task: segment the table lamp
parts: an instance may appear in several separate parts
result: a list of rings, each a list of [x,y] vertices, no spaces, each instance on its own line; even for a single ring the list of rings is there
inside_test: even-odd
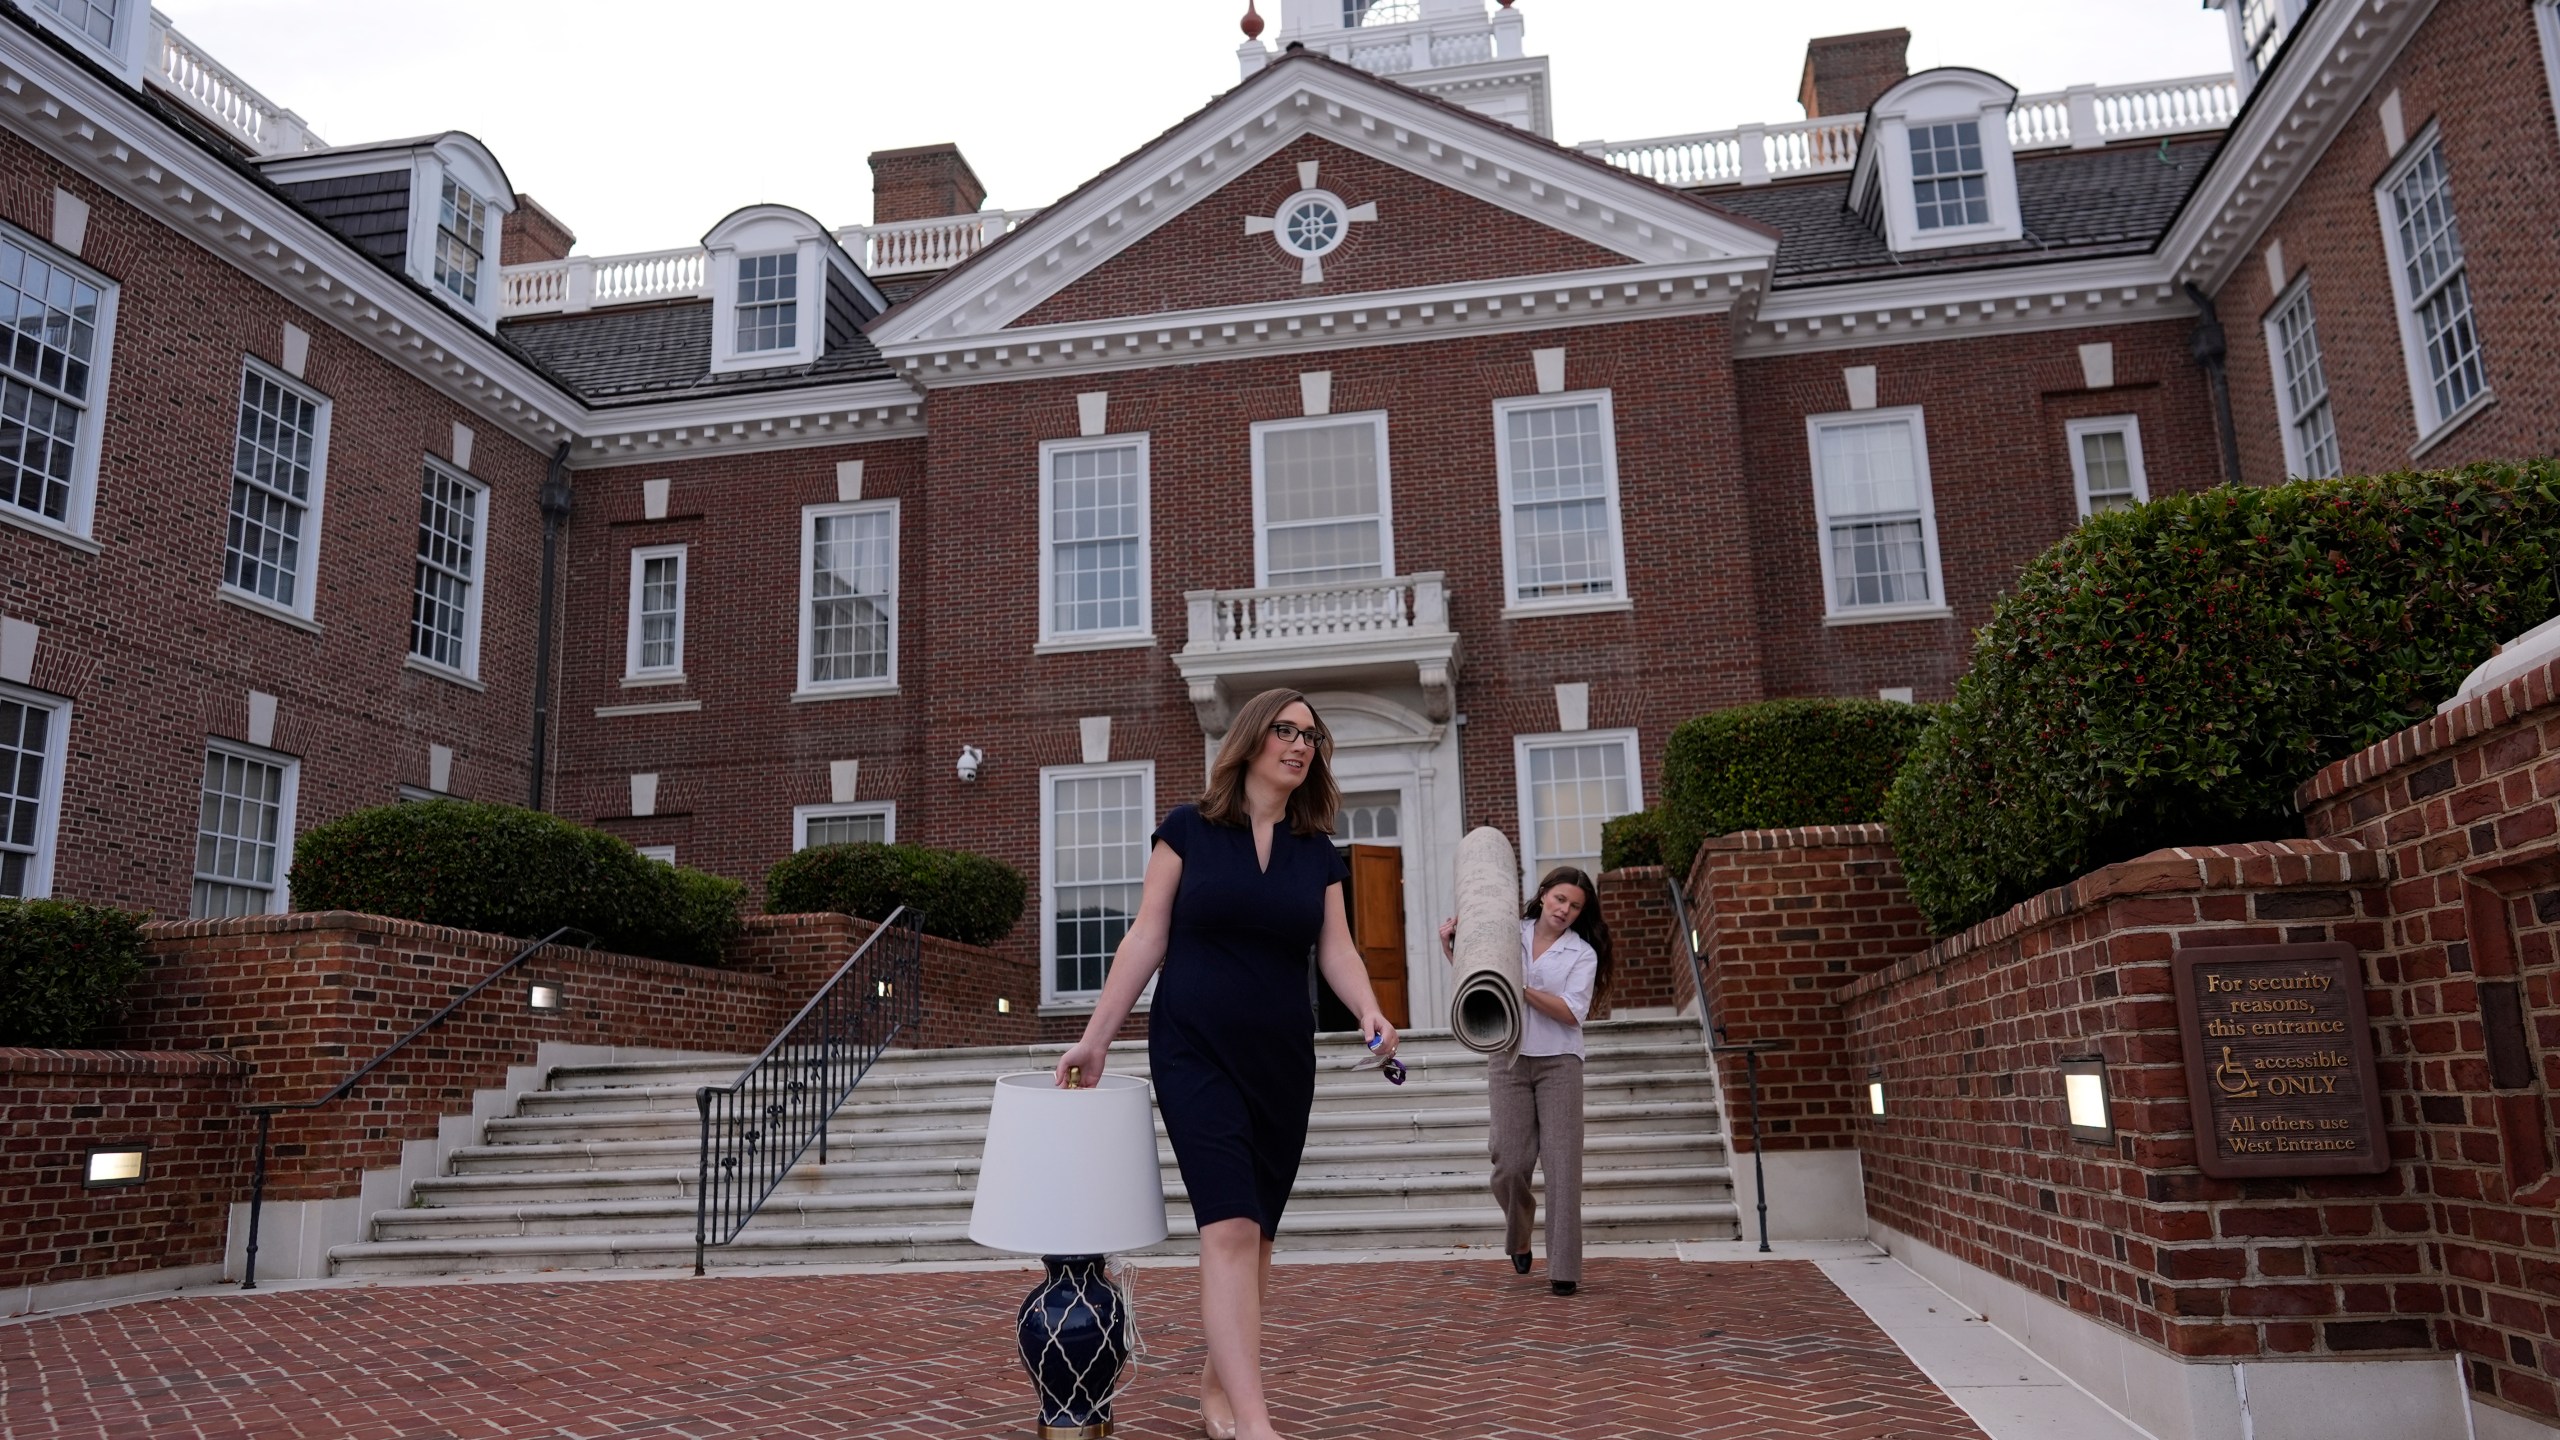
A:
[[[1049,1073],[1007,1075],[997,1080],[968,1233],[973,1241],[991,1248],[1042,1257],[1047,1275],[1020,1305],[1016,1324],[1022,1362],[1039,1395],[1041,1440],[1099,1440],[1112,1434],[1111,1405],[1129,1354],[1129,1316],[1105,1269],[1108,1254],[1152,1246],[1168,1234],[1150,1091],[1145,1080],[1107,1074],[1089,1087],[1059,1088]]]

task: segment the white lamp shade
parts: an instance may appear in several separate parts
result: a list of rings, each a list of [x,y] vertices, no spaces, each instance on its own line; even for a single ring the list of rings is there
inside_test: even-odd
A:
[[[996,1083],[968,1233],[972,1241],[990,1248],[1034,1255],[1110,1254],[1141,1249],[1163,1240],[1168,1233],[1149,1084],[1140,1078],[1105,1074],[1096,1085],[1074,1090],[1058,1088],[1048,1072],[1003,1076]]]

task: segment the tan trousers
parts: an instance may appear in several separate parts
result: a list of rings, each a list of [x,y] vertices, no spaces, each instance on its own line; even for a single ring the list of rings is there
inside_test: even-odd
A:
[[[1506,1217],[1506,1253],[1517,1254],[1529,1251],[1537,1201],[1531,1185],[1532,1168],[1542,1164],[1545,1172],[1547,1272],[1551,1280],[1579,1283],[1581,1264],[1581,1188],[1583,1161],[1583,1059],[1578,1056],[1507,1056],[1490,1059],[1492,1190]]]

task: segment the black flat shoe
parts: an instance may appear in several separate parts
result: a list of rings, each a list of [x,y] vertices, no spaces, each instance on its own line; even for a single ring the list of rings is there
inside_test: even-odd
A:
[[[1561,1297],[1571,1296],[1575,1294],[1578,1288],[1575,1281],[1551,1281],[1550,1288],[1552,1294]]]
[[[1532,1263],[1532,1254],[1528,1252],[1513,1253],[1509,1258],[1516,1275],[1526,1275],[1530,1272]]]

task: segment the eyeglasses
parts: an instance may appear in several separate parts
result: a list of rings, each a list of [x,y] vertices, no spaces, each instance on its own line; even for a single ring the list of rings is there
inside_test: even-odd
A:
[[[1390,1083],[1399,1086],[1406,1082],[1408,1072],[1403,1063],[1392,1056],[1376,1053],[1377,1046],[1383,1042],[1384,1036],[1371,1038],[1368,1044],[1372,1053],[1356,1062],[1352,1068],[1356,1071],[1379,1070]]]
[[[1284,746],[1294,744],[1303,738],[1311,747],[1321,748],[1329,738],[1324,731],[1310,727],[1301,727],[1291,722],[1279,721],[1270,725],[1270,733],[1282,741]]]

